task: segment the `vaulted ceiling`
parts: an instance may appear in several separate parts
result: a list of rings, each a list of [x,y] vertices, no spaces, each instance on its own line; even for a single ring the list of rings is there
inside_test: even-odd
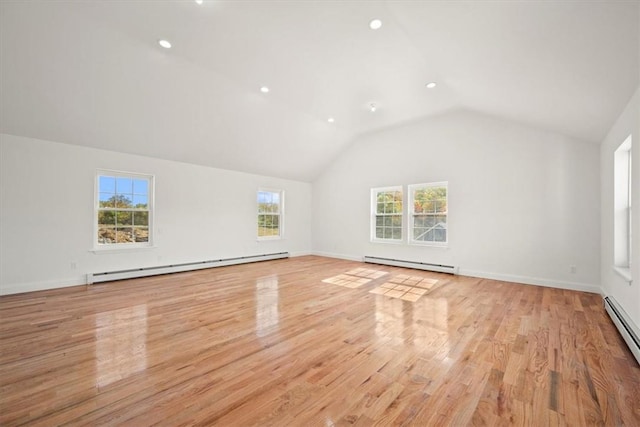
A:
[[[640,82],[640,7],[638,1],[337,1],[203,0],[201,5],[192,0],[170,1],[22,1],[1,0],[1,132],[299,180],[310,181],[358,135],[460,109],[473,110],[596,143],[601,140]],[[381,19],[381,29],[369,29],[371,19]],[[171,50],[157,45],[160,38],[172,42]],[[433,90],[424,86],[429,82],[438,82]]]

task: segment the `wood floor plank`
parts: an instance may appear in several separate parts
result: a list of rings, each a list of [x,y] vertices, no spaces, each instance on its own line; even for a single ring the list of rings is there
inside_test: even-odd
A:
[[[430,425],[640,425],[640,368],[604,311],[600,295],[310,256],[296,258],[0,297],[0,426],[100,425],[345,426]],[[400,284],[407,293],[413,284],[428,283],[430,288],[407,300],[369,292],[387,283]],[[370,280],[352,288],[333,283],[336,276]]]

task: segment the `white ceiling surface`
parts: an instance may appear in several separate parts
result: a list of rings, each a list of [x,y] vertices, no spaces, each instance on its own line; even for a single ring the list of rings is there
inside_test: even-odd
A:
[[[7,133],[311,182],[357,135],[459,109],[471,109],[593,142],[600,142],[639,84],[640,32],[639,1],[548,1],[530,2],[504,1],[233,1],[205,0],[201,7],[193,1],[1,1],[1,131]],[[372,18],[382,19],[383,27],[375,32],[367,26]],[[161,49],[156,42],[164,37],[174,44],[171,50]],[[438,81],[437,89],[425,89],[428,81]],[[372,101],[379,106],[374,114],[367,107]],[[265,84],[272,90],[266,95],[258,90]]]

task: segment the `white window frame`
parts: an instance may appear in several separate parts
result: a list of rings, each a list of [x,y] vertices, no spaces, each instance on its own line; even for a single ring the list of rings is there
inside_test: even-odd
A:
[[[279,240],[284,238],[285,196],[285,191],[281,189],[265,188],[258,188],[256,195],[256,210],[255,208],[256,216],[256,233],[258,241]],[[269,215],[278,215],[278,235],[262,236],[259,235],[259,227],[260,215],[264,215],[266,212],[260,212],[260,208],[258,200],[260,193],[266,193],[279,194],[279,204],[277,213],[269,212]]]
[[[389,187],[371,188],[370,231],[370,236],[371,242],[380,243],[389,243],[396,244],[404,242],[404,226],[405,196],[402,186],[391,186]],[[401,220],[400,227],[395,227],[400,229],[401,237],[397,239],[391,238],[382,238],[376,237],[377,219],[378,216],[400,216]],[[377,204],[378,194],[386,192],[400,192],[402,196],[402,210],[398,213],[377,213]]]
[[[148,248],[153,247],[154,231],[154,224],[155,175],[104,169],[97,169],[95,176],[94,193],[93,250],[97,252],[144,248]],[[142,180],[146,180],[148,185],[147,203],[148,221],[148,242],[114,243],[107,244],[103,243],[99,243],[98,238],[99,227],[98,222],[99,212],[103,210],[111,210],[100,207],[100,177],[104,176]],[[130,211],[136,211],[132,207]],[[117,209],[122,211],[127,209]]]
[[[408,224],[407,233],[408,243],[412,245],[445,247],[448,246],[449,240],[449,219],[448,212],[449,200],[448,181],[441,181],[443,182],[438,182],[408,185],[408,199],[407,208]],[[431,188],[433,187],[444,187],[446,190],[446,198],[447,210],[443,213],[432,213],[432,215],[445,216],[446,218],[446,237],[445,241],[431,241],[415,240],[414,236],[415,220],[418,215],[429,215],[416,213],[414,207],[415,191],[424,188]]]
[[[614,270],[626,280],[631,282],[632,246],[632,201],[631,197],[632,191],[632,137],[630,134],[614,152],[614,204],[613,208],[614,222],[614,255],[613,266]]]

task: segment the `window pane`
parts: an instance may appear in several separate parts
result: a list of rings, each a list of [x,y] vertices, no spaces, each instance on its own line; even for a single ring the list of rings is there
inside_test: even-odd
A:
[[[134,230],[134,236],[135,242],[148,242],[149,240],[149,232],[148,227],[136,227]]]
[[[401,228],[397,228],[395,226],[392,230],[392,235],[393,239],[401,239],[402,237],[402,232]]]
[[[146,209],[148,206],[148,197],[145,195],[133,195],[133,198],[132,207],[140,209]]]
[[[148,243],[151,239],[149,225],[150,212],[149,207],[153,202],[151,193],[153,177],[140,175],[130,176],[110,176],[108,172],[104,175],[98,174],[97,181],[98,190],[97,194],[98,204],[96,208],[98,232],[96,238],[96,244],[101,245],[137,243],[136,242]]]
[[[110,193],[114,194],[116,191],[115,185],[116,185],[115,177],[103,176],[99,176],[99,187],[98,192]]]
[[[148,212],[133,212],[133,224],[137,226],[147,226],[149,225],[148,218]]]
[[[258,224],[258,237],[275,236],[279,235],[279,215],[259,215]]]
[[[99,207],[115,207],[115,195],[112,193],[99,193]]]
[[[116,224],[118,227],[122,225],[131,225],[132,223],[132,212],[128,211],[117,211],[116,214]]]
[[[271,193],[269,192],[264,192],[260,191],[262,192],[258,192],[258,203],[271,203]]]
[[[270,203],[265,205],[265,211],[267,212],[274,213],[278,213],[278,205],[273,203]]]
[[[108,210],[110,211],[99,211],[98,214],[98,224],[100,227],[105,226],[110,226],[114,227],[115,226],[115,222],[116,212],[114,211]]]
[[[435,229],[434,232],[434,241],[441,242],[446,242],[446,229]]]
[[[137,179],[133,180],[133,192],[134,194],[143,195],[148,195],[148,181],[146,180]]]
[[[116,235],[115,228],[103,227],[99,227],[98,232],[98,244],[112,244],[116,243]]]
[[[375,222],[372,221],[371,225],[375,239],[389,239],[400,240],[402,235],[402,229],[403,219],[402,214],[403,206],[402,202],[403,196],[402,190],[391,189],[386,191],[382,191],[374,189],[373,190],[376,199],[372,201],[372,209],[374,209]]]
[[[119,194],[115,196],[114,195],[115,205],[116,207],[121,208],[131,208],[132,204],[131,195],[125,195]]]
[[[133,192],[133,180],[130,178],[116,178],[116,192],[119,194],[132,194]]]
[[[129,227],[125,228],[120,228],[116,229],[116,242],[119,243],[132,243],[136,240],[134,240],[133,229]]]
[[[429,242],[446,242],[447,214],[447,186],[433,186],[426,184],[422,186],[412,186],[413,203],[412,207],[414,215],[413,222],[412,238],[414,241]]]

